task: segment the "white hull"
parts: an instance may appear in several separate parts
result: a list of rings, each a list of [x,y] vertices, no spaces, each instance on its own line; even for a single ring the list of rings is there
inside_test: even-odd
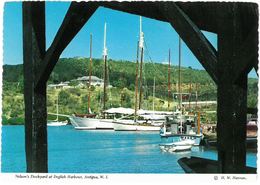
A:
[[[191,150],[192,146],[193,145],[182,145],[178,146],[174,146],[169,148],[168,151],[169,152],[177,152],[182,151]]]
[[[95,127],[73,127],[77,130],[95,130],[97,128]]]
[[[114,122],[114,130],[117,131],[158,131],[160,130],[160,126],[145,125],[131,124],[122,123]]]
[[[69,118],[71,122],[71,124],[75,127],[85,127],[88,128],[86,127],[94,128],[92,127],[96,128],[96,126],[99,122],[99,120],[94,118],[87,118],[72,116],[69,117]]]
[[[96,125],[96,129],[113,129],[114,128],[114,124],[113,121],[115,120],[111,119],[99,119],[99,123]]]
[[[184,142],[186,139],[186,143],[188,139],[188,141],[193,143],[193,146],[199,146],[201,141],[203,137],[203,135],[201,134],[189,134],[191,135],[185,134],[180,134],[172,135],[174,134],[165,135],[161,134],[160,133],[161,137],[170,138],[179,138],[179,140],[183,140],[180,142]],[[177,141],[176,143],[178,143]]]
[[[166,144],[161,144],[160,147],[162,151],[167,152],[175,152],[182,151],[191,150],[191,149],[195,142],[192,140],[184,140],[180,141]]]
[[[47,126],[64,126],[68,124],[66,122],[52,121],[50,122],[49,123],[48,121]]]
[[[85,118],[73,116],[69,117],[69,118],[72,124],[76,129],[81,130],[85,130],[102,129],[113,129],[113,119],[103,119],[89,118]]]
[[[195,144],[195,140],[187,139],[186,139],[172,143],[176,146],[184,146],[191,145],[191,146]]]
[[[160,124],[156,125],[157,126],[151,125],[139,125],[133,122],[135,121],[131,120],[120,120],[116,121],[113,119],[103,119],[89,118],[85,118],[73,116],[70,116],[69,118],[71,122],[75,129],[82,130],[104,129],[113,129],[116,131],[159,131],[160,129]],[[141,124],[145,122],[144,120],[139,120],[138,123]]]

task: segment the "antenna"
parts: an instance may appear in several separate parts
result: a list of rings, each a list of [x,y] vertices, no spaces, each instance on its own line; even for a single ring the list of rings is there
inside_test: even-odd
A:
[[[107,52],[106,41],[106,24],[105,22],[104,29],[104,42],[103,51],[103,55],[104,57],[107,56]]]

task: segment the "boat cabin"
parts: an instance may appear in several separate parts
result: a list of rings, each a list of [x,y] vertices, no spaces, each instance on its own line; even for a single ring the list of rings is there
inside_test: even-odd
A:
[[[170,116],[166,116],[166,117],[165,121],[163,125],[162,134],[160,135],[183,135],[181,134],[188,135],[196,135],[197,133],[198,127],[197,120],[197,116],[193,115],[183,115],[179,113],[175,113],[175,114]]]

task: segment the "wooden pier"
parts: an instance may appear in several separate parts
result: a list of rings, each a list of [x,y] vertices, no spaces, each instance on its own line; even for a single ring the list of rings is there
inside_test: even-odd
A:
[[[111,2],[72,2],[58,31],[50,47],[46,49],[45,26],[45,2],[23,2],[23,40],[24,74],[25,122],[26,154],[27,172],[48,172],[47,130],[46,95],[46,83],[62,52],[94,13],[100,6],[143,16],[162,21],[169,22],[196,57],[217,85],[217,118],[218,122],[217,127],[217,140],[218,158],[216,172],[221,173],[246,173],[246,116],[248,108],[247,105],[247,76],[252,68],[258,69],[258,5],[254,3],[230,2]],[[218,34],[218,49],[216,50],[205,37],[201,30],[212,32]]]

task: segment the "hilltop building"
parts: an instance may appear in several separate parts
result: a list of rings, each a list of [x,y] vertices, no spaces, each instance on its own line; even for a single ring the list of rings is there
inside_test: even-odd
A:
[[[97,76],[91,76],[91,85],[96,86],[102,86],[104,82],[103,79],[98,78]],[[78,83],[84,85],[89,84],[89,76],[83,76],[76,79],[76,81],[80,82]]]

